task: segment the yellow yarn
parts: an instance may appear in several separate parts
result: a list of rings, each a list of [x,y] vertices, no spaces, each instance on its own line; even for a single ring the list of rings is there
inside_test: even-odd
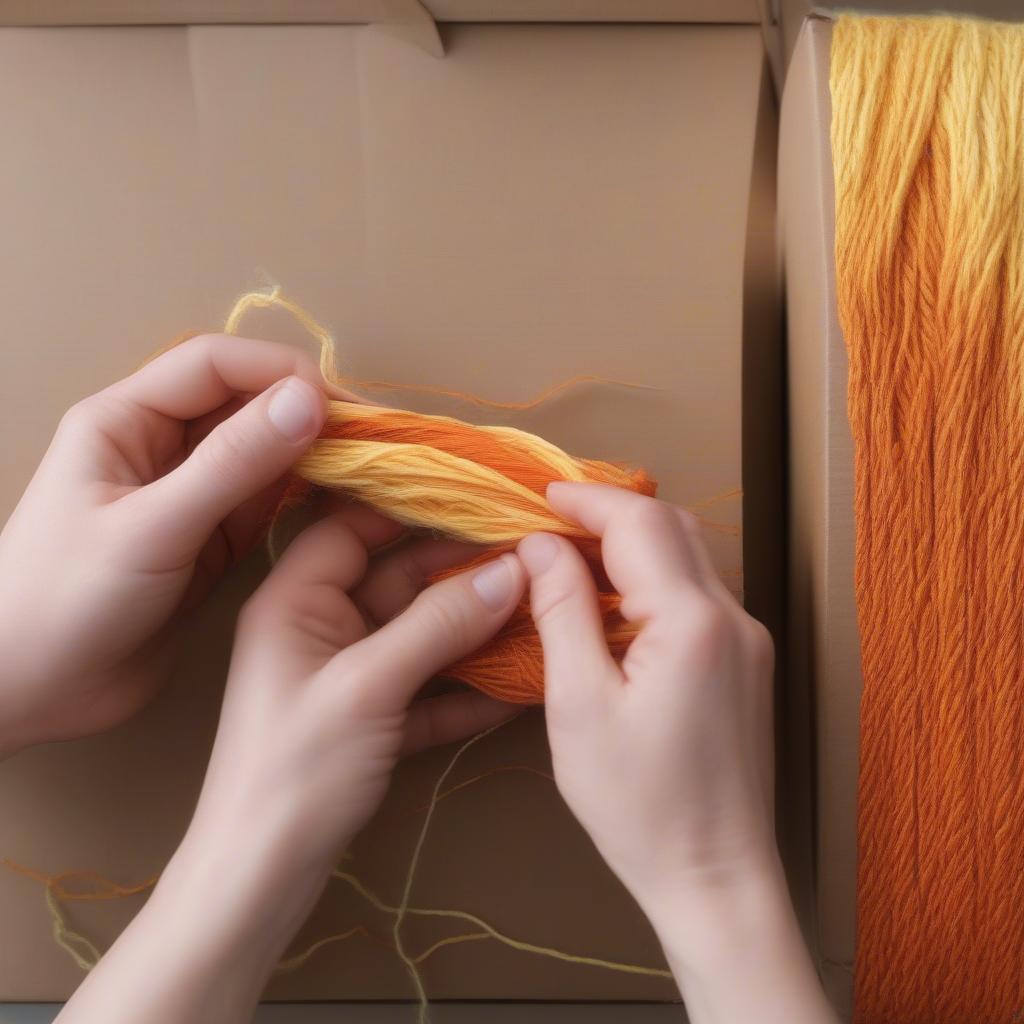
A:
[[[466,750],[506,723],[500,724],[467,740],[454,752],[434,785],[403,884],[401,900],[398,905],[389,904],[374,892],[354,874],[339,868],[333,870],[332,877],[347,884],[377,910],[394,917],[393,934],[395,949],[409,972],[419,1004],[419,1023],[426,1024],[429,1000],[418,968],[433,954],[445,947],[471,941],[493,940],[518,951],[570,963],[614,972],[672,980],[672,973],[666,969],[577,954],[511,937],[473,913],[454,909],[417,907],[410,903],[415,874],[437,804],[444,794],[481,780],[484,776],[476,776],[444,792],[443,786]],[[103,955],[90,939],[69,927],[60,903],[67,899],[103,900],[118,899],[144,892],[157,883],[154,877],[139,885],[127,887],[87,872],[71,872],[65,875],[49,876],[4,858],[1,863],[7,868],[43,883],[46,906],[52,921],[54,939],[84,971],[92,970]],[[480,930],[439,939],[415,956],[406,952],[400,927],[407,916],[465,921]],[[323,937],[300,952],[281,960],[275,968],[275,974],[297,970],[325,947],[368,933],[364,926],[356,925],[341,932]],[[73,877],[87,880],[99,888],[85,895],[72,895],[64,887],[64,881]]]
[[[637,390],[659,390],[651,385],[610,379],[590,374],[575,375],[556,384],[530,399],[522,402],[501,401],[431,385],[396,383],[390,381],[350,379],[342,377],[337,368],[334,353],[334,341],[330,332],[297,303],[283,294],[280,287],[276,285],[264,292],[254,291],[243,294],[236,302],[225,323],[224,333],[238,335],[241,323],[249,311],[255,309],[279,309],[290,314],[297,322],[320,345],[320,369],[326,381],[367,390],[397,390],[449,397],[483,407],[516,411],[525,411],[541,405],[563,392],[584,383],[610,384]]]
[[[544,531],[571,534],[579,531],[552,513],[544,499],[527,488],[490,469],[434,448],[425,454],[424,445],[366,441],[321,441],[296,465],[296,472],[311,483],[338,489],[408,525],[439,531],[458,539],[485,544],[515,543],[527,532]],[[519,500],[511,506],[510,495]]]

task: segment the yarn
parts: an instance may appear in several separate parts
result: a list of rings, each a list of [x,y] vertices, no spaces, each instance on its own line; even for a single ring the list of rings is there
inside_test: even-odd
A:
[[[1019,1019],[1024,1003],[1024,419],[1024,26],[949,17],[843,17],[834,25],[831,50],[832,142],[836,203],[836,280],[839,314],[849,354],[848,412],[855,444],[856,591],[863,675],[858,798],[857,931],[854,1019],[861,1024],[972,1024]]]
[[[558,516],[545,501],[546,485],[558,480],[600,482],[653,496],[657,485],[641,470],[630,470],[607,462],[573,457],[539,436],[507,426],[476,426],[451,417],[424,414],[349,401],[329,401],[327,420],[319,438],[299,461],[282,500],[282,508],[302,502],[314,487],[339,490],[405,525],[488,546],[488,550],[464,564],[432,578],[438,580],[495,559],[531,532],[546,531],[563,535],[575,543],[591,567],[597,587],[607,640],[613,656],[621,659],[638,629],[619,614],[620,600],[603,576],[598,539],[577,525]],[[543,651],[526,601],[517,607],[506,626],[487,645],[448,668],[443,674],[500,699],[521,704],[543,703]],[[240,297],[225,324],[226,333],[237,333],[247,309],[279,308],[290,314],[321,346],[321,372],[329,382],[351,388],[375,383],[346,380],[337,372],[330,333],[277,287],[267,293],[251,292]],[[561,384],[533,401],[505,406],[527,409],[564,389]],[[431,389],[463,398],[459,392]]]
[[[610,653],[620,661],[639,629],[620,615],[620,600],[604,576],[598,537],[554,513],[544,498],[547,484],[557,481],[598,482],[653,496],[657,485],[642,469],[630,469],[604,461],[574,457],[536,435],[507,426],[478,426],[447,416],[430,415],[357,402],[331,400],[322,433],[296,465],[277,512],[304,501],[316,487],[341,491],[406,526],[486,546],[487,550],[466,563],[432,576],[431,583],[477,567],[512,549],[524,536],[540,530],[560,534],[574,542],[592,571]],[[520,603],[502,630],[479,650],[447,668],[443,674],[502,700],[525,705],[544,703],[543,650],[526,601]],[[635,389],[645,385],[609,381],[589,375],[572,378],[525,402],[498,402],[442,388],[347,379],[338,372],[330,332],[276,286],[267,291],[242,294],[226,320],[225,333],[236,334],[250,309],[279,309],[291,315],[320,346],[320,371],[328,383],[350,389],[390,388],[439,394],[486,406],[517,410],[530,409],[576,384],[587,382],[619,383]],[[715,502],[739,496],[732,490],[691,509],[711,528],[735,535],[736,529],[705,519],[700,512]],[[272,523],[269,538],[274,551]]]
[[[352,872],[335,867],[330,877],[349,886],[376,910],[393,917],[391,942],[385,946],[398,955],[408,971],[417,999],[419,1024],[427,1024],[429,999],[419,967],[444,947],[469,942],[491,940],[518,951],[584,967],[673,981],[673,976],[668,969],[584,955],[519,939],[505,933],[477,915],[456,909],[413,906],[411,900],[416,871],[439,801],[492,775],[496,769],[473,776],[446,789],[444,785],[467,750],[507,723],[502,723],[461,743],[435,780],[406,872],[398,905],[390,904],[379,896]],[[85,972],[94,968],[103,954],[88,937],[70,927],[62,907],[64,903],[80,901],[89,902],[117,900],[148,892],[158,881],[156,875],[137,885],[123,886],[91,871],[68,871],[52,876],[4,857],[0,862],[7,869],[41,883],[55,941]],[[436,940],[415,955],[406,950],[401,926],[407,916],[466,922],[475,929]],[[301,951],[282,959],[275,967],[275,974],[298,970],[323,948],[358,937],[374,938],[368,927],[358,924],[342,931],[320,938]],[[550,774],[530,766],[510,766],[551,779]]]

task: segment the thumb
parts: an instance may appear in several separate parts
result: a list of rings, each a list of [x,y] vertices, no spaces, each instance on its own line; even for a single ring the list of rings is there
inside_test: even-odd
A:
[[[151,506],[152,516],[168,525],[176,537],[188,547],[199,547],[229,513],[283,476],[318,435],[326,415],[325,397],[316,387],[293,375],[272,386],[213,429],[179,467],[136,493]]]
[[[365,681],[365,697],[372,711],[388,713],[404,709],[426,681],[492,638],[505,623],[521,598],[525,587],[525,572],[515,554],[507,553],[472,572],[467,572],[434,584],[420,593],[405,611],[358,644],[340,653],[335,660],[346,675]]]
[[[529,575],[531,612],[540,637],[544,653],[545,701],[549,708],[584,703],[603,690],[604,686],[621,679],[621,674],[608,648],[594,580],[584,559],[572,543],[559,536],[541,533],[528,536],[519,544],[518,554]]]

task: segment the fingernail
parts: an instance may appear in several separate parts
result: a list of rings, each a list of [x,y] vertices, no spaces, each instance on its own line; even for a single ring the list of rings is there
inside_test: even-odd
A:
[[[508,603],[513,587],[513,574],[505,556],[489,563],[474,574],[471,583],[485,605],[492,610],[501,610]]]
[[[517,548],[517,552],[528,572],[532,576],[541,574],[548,569],[553,562],[558,552],[558,545],[554,538],[545,534],[532,534],[523,539]]]
[[[312,435],[317,427],[316,402],[317,397],[310,385],[297,378],[291,378],[277,388],[271,398],[267,411],[268,418],[279,434],[287,440],[294,443],[301,441]]]

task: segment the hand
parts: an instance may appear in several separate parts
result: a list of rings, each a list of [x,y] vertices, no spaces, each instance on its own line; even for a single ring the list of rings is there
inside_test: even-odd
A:
[[[246,834],[250,845],[274,850],[289,863],[282,877],[326,876],[347,842],[362,828],[383,798],[398,756],[470,736],[515,714],[520,709],[473,691],[460,691],[411,702],[427,679],[490,639],[511,614],[525,587],[525,572],[512,553],[480,569],[440,582],[419,593],[429,575],[472,556],[471,545],[432,539],[411,540],[368,563],[368,550],[393,539],[397,525],[357,505],[322,521],[300,535],[243,610],[240,617],[217,737],[190,835]]]
[[[622,597],[624,618],[642,626],[621,667],[614,663],[605,644],[590,574],[572,545],[550,535],[533,535],[518,548],[531,577],[531,605],[544,646],[547,720],[556,778],[562,794],[612,868],[643,901],[652,902],[653,894],[722,884],[774,852],[772,782],[772,645],[766,630],[744,613],[720,581],[701,542],[696,518],[667,503],[596,485],[551,485],[547,497],[556,511],[602,537],[602,557],[610,580]]]
[[[767,631],[744,612],[720,580],[703,545],[695,516],[666,503],[596,484],[557,483],[546,493],[553,510],[602,537],[602,557],[609,580],[622,597],[622,616],[641,627],[621,666],[613,661],[605,642],[592,576],[576,549],[563,538],[541,533],[524,539],[517,551],[530,576],[531,606],[544,648],[547,724],[558,788],[607,861],[645,910],[663,941],[694,1024],[715,1021],[832,1021],[795,922],[775,844],[773,818],[772,645]]]
[[[199,602],[221,575],[260,535],[280,493],[281,478],[319,432],[326,412],[321,374],[311,359],[285,346],[227,336],[199,336],[167,352],[127,378],[78,403],[65,415],[41,464],[0,538],[0,756],[36,742],[66,739],[99,731],[126,719],[151,697],[168,672],[175,613]]]
[[[474,692],[452,693],[411,702],[428,677],[487,641],[505,622],[524,592],[525,574],[515,554],[419,591],[429,574],[468,558],[467,545],[421,539],[386,551],[368,567],[368,549],[394,539],[396,526],[355,505],[301,533],[240,615],[219,729],[203,788],[190,829],[144,908],[74,995],[61,1017],[62,1024],[146,1020],[154,1024],[247,1021],[274,964],[312,907],[345,845],[372,815],[384,795],[395,763],[402,754],[466,737],[508,718],[519,710]]]

